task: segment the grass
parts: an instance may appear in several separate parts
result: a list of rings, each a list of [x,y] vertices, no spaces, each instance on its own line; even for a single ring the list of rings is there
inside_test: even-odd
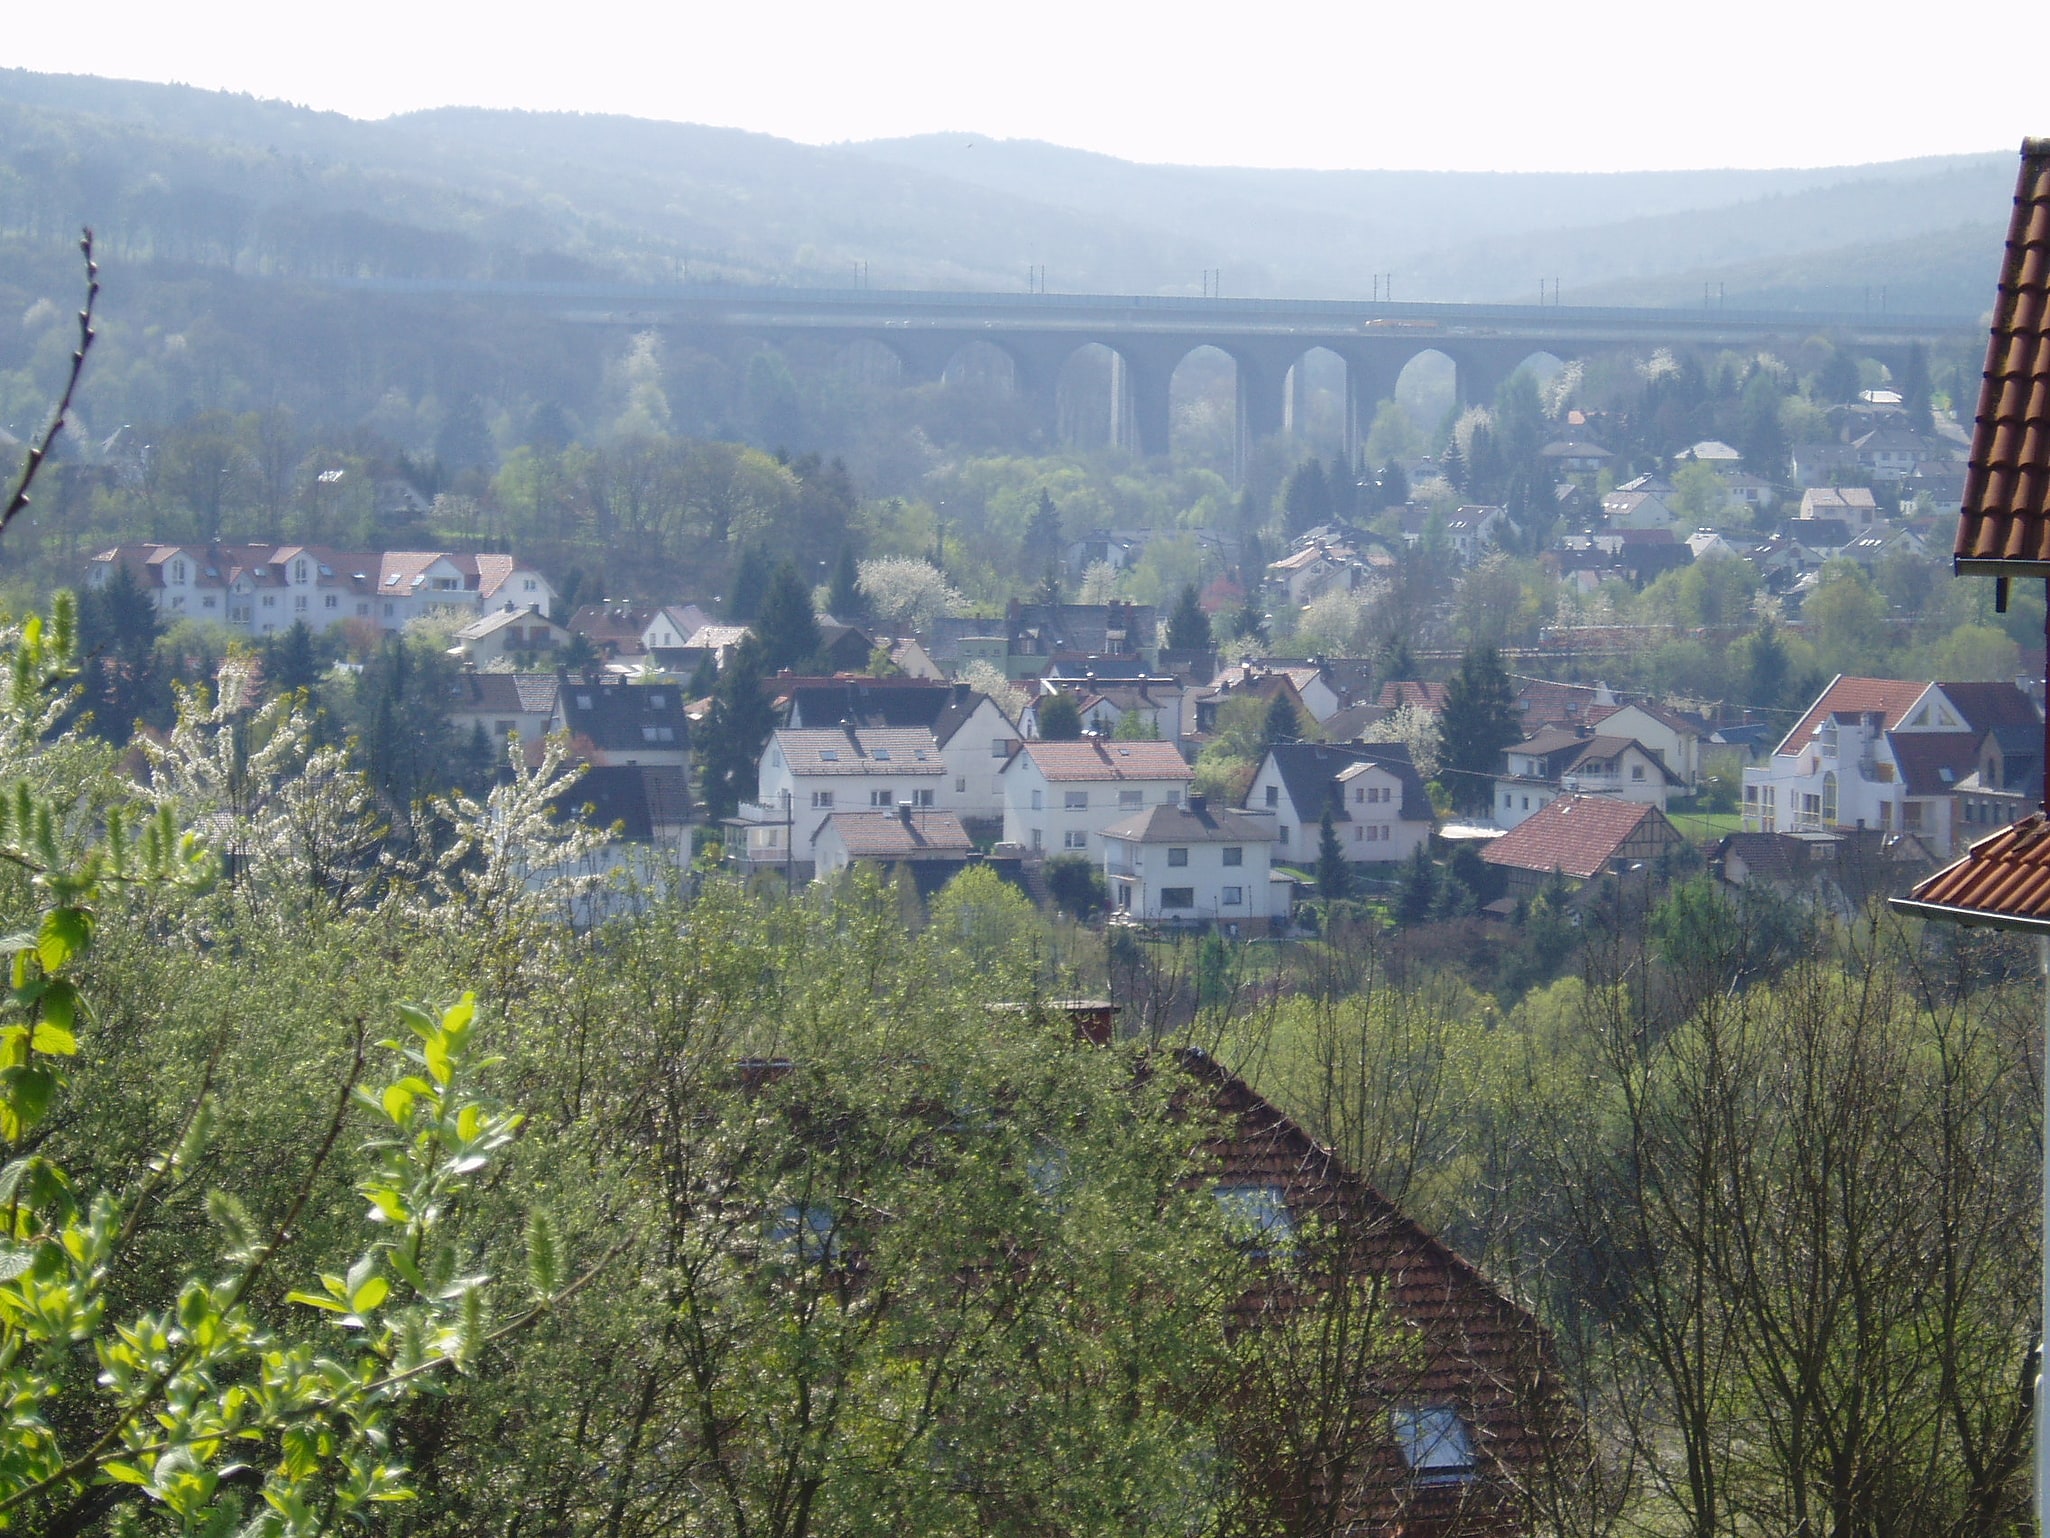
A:
[[[1714,813],[1671,811],[1666,816],[1683,835],[1696,839],[1715,839],[1741,830],[1742,820],[1740,812]]]

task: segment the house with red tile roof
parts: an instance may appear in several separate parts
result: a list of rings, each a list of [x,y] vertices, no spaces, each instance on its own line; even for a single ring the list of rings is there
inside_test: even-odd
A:
[[[1068,852],[1085,853],[1095,862],[1103,857],[1102,829],[1114,822],[1160,804],[1180,805],[1195,774],[1172,743],[1157,741],[1118,741],[1092,737],[1074,741],[1025,740],[999,773],[1004,797],[1004,841],[1022,846],[1035,856]]]
[[[1962,823],[1957,802],[1963,782],[1980,769],[1980,749],[1989,732],[2002,728],[2040,728],[2041,718],[2030,696],[2008,683],[1903,681],[1840,675],[1824,690],[1760,766],[1744,770],[1743,827],[1748,831],[1791,832],[1857,829],[1916,834],[1941,855],[1949,854]]]
[[[1686,847],[1685,839],[1656,807],[1604,796],[1568,795],[1552,801],[1509,832],[1484,845],[1480,858],[1505,872],[1510,896],[1533,896],[1554,873],[1583,884],[1603,875],[1636,875]]]

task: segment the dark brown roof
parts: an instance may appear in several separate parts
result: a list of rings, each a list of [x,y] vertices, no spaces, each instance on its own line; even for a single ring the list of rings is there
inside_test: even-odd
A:
[[[1911,707],[1930,688],[1926,682],[1868,678],[1838,674],[1774,750],[1775,755],[1784,756],[1798,752],[1807,743],[1826,716],[1836,714],[1876,713],[1882,716],[1881,728],[1888,731],[1899,725]]]
[[[2011,222],[1998,286],[1955,548],[1957,571],[2050,571],[2050,140],[2024,141]]]
[[[1893,899],[1893,906],[1928,917],[2050,933],[2050,818],[2039,812],[1971,846],[1964,857],[1914,887],[1908,897]]]
[[[813,836],[815,846],[827,827],[834,828],[851,858],[889,860],[949,859],[964,860],[974,847],[957,816],[953,811],[907,809],[837,812],[828,817]]]

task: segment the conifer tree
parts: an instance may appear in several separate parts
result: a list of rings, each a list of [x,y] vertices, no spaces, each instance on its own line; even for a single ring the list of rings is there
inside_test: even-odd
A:
[[[1196,585],[1191,583],[1184,586],[1168,621],[1168,644],[1171,651],[1208,652],[1213,640],[1209,617],[1201,608]]]
[[[822,649],[822,638],[809,591],[789,561],[779,565],[764,594],[752,628],[760,641],[763,667],[770,674],[785,670],[802,670],[812,665]]]
[[[712,692],[712,706],[698,732],[697,742],[702,794],[711,820],[733,815],[741,802],[754,793],[760,755],[774,729],[774,719],[766,688],[761,642],[751,634],[733,648]]]
[[[766,558],[758,548],[751,545],[742,550],[733,574],[731,591],[727,605],[728,619],[735,624],[749,624],[755,619],[767,587],[770,573]]]
[[[1284,693],[1277,693],[1269,703],[1263,728],[1263,747],[1270,748],[1278,744],[1299,742],[1303,734],[1300,716],[1292,700]]]
[[[1441,778],[1455,805],[1466,812],[1486,812],[1492,804],[1492,777],[1500,771],[1500,754],[1522,737],[1511,684],[1497,649],[1490,646],[1470,649],[1448,687],[1445,707],[1441,717],[1442,759]]]
[[[1350,898],[1353,889],[1352,872],[1336,832],[1332,807],[1327,803],[1321,819],[1318,862],[1316,869],[1316,879],[1319,896],[1327,902]]]
[[[1079,706],[1072,694],[1057,692],[1041,700],[1035,710],[1039,737],[1048,741],[1071,741],[1080,739],[1082,724]]]
[[[843,624],[856,624],[865,616],[865,605],[859,589],[858,570],[851,546],[843,546],[828,592],[827,607],[832,617]]]

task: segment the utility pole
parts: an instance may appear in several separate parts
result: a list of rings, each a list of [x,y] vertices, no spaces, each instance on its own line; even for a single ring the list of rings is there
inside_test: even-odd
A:
[[[784,831],[785,856],[786,896],[794,889],[794,798],[792,789],[785,788],[781,793],[784,815],[783,821]]]

